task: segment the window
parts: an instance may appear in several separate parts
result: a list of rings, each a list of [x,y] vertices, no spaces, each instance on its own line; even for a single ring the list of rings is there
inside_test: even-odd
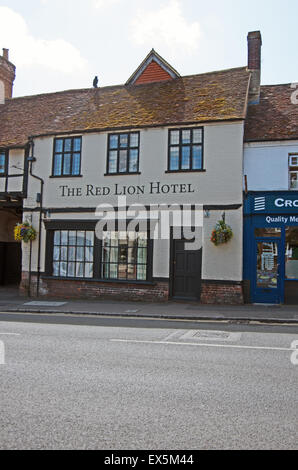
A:
[[[80,176],[81,168],[81,153],[82,137],[68,137],[66,138],[56,138],[54,141],[54,149],[53,166],[52,175],[57,177],[62,176]]]
[[[140,140],[138,131],[133,133],[110,134],[108,137],[108,147],[107,170],[107,174],[121,174],[138,173],[139,169],[139,140]]]
[[[101,279],[138,280],[147,280],[147,256],[148,252],[147,241],[147,232],[104,232],[104,235],[102,243],[101,268]]]
[[[94,245],[94,231],[81,231],[75,230],[73,231],[65,230],[54,231],[53,266],[52,272],[53,276],[65,277],[88,278],[93,278]]]
[[[0,150],[0,176],[5,176],[7,173],[7,155],[6,151],[2,150]]]
[[[291,154],[289,157],[289,189],[292,190],[298,190],[298,154]]]
[[[280,239],[281,235],[281,228],[277,228],[267,227],[265,228],[256,228],[255,231],[255,237],[279,237]]]
[[[286,227],[286,240],[285,267],[286,279],[298,279],[298,227]]]
[[[169,171],[177,172],[186,171],[203,171],[203,128],[190,128],[188,129],[175,129],[169,131],[169,145],[168,168]]]

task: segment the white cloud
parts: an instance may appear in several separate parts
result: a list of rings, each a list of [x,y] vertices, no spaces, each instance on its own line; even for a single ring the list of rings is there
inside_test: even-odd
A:
[[[107,7],[118,3],[122,1],[123,0],[93,0],[93,4],[95,8],[99,9],[105,7]]]
[[[75,72],[82,72],[86,68],[87,64],[78,51],[72,44],[63,39],[47,40],[33,36],[30,32],[28,27],[23,17],[18,13],[7,7],[0,7],[0,16],[1,20],[0,29],[0,45],[10,49],[10,59],[17,67],[36,66],[42,66],[48,69],[66,74],[72,74]]]
[[[192,52],[198,48],[201,31],[198,21],[190,22],[183,16],[181,5],[178,0],[171,0],[168,4],[157,10],[148,11],[144,10],[139,11],[133,20],[131,26],[131,35],[134,42],[139,45],[145,45],[150,47],[162,47],[166,46],[173,51],[177,48],[183,48],[188,52]]]

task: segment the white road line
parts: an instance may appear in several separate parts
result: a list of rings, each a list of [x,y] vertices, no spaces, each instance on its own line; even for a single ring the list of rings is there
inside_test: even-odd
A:
[[[297,348],[281,348],[277,347],[255,346],[242,346],[238,345],[216,344],[194,343],[175,342],[165,341],[148,341],[136,340],[114,339],[110,339],[111,342],[116,342],[142,344],[148,344],[171,345],[185,346],[208,347],[226,348],[241,349],[257,350],[280,351],[297,351]]]
[[[21,334],[11,333],[4,333],[0,332],[1,337],[2,335],[17,336],[21,336]]]

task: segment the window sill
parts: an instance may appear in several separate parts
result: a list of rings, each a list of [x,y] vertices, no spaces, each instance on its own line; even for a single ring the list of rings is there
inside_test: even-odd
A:
[[[105,173],[104,176],[128,176],[141,175],[141,172],[126,172],[122,173]]]
[[[164,172],[167,174],[168,174],[175,173],[173,174],[180,173],[204,173],[207,171],[204,169],[200,169],[202,170],[168,170]]]
[[[84,176],[82,175],[53,175],[49,176],[49,178],[81,178]]]
[[[109,279],[85,278],[75,278],[69,277],[51,276],[45,275],[40,277],[42,277],[42,279],[48,280],[69,281],[73,281],[92,282],[109,284],[113,283],[120,284],[132,284],[152,286],[156,285],[156,282],[152,281],[129,280]]]

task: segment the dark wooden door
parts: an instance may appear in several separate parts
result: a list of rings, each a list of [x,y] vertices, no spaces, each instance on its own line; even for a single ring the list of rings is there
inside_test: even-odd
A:
[[[171,273],[172,277],[172,297],[177,299],[196,300],[200,300],[201,290],[201,276],[202,254],[202,249],[198,250],[186,250],[185,247],[186,241],[182,240],[173,240],[172,245],[171,263],[172,267]]]

